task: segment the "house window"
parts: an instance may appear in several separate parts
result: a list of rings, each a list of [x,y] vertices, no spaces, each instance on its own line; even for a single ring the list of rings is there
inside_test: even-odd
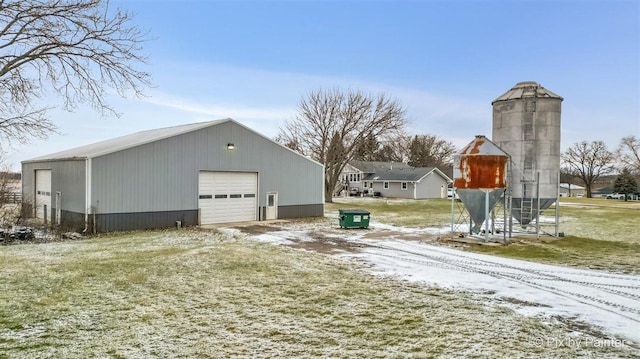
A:
[[[363,188],[367,188],[367,182],[365,182],[367,181],[363,182]]]
[[[403,190],[407,190],[407,182],[402,182],[401,185],[401,189]]]
[[[385,189],[389,189],[389,182],[384,182],[383,184],[383,188]]]
[[[357,177],[356,181],[359,182],[360,180],[360,173],[359,173],[356,175]]]

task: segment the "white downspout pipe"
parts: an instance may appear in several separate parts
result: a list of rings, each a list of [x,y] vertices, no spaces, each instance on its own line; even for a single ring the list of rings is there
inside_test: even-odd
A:
[[[85,163],[85,227],[82,233],[85,233],[89,230],[88,225],[91,208],[91,172],[92,174],[91,167],[91,158],[86,158]]]

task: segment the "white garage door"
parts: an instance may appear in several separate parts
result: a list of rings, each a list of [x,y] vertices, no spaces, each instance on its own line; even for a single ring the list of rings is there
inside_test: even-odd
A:
[[[249,221],[256,220],[257,208],[257,173],[233,172],[214,172],[202,171],[199,175],[199,194],[200,224],[206,224]]]
[[[35,170],[36,187],[35,185],[36,193],[36,218],[43,219],[45,218],[45,205],[46,207],[46,212],[47,222],[51,222],[51,170]]]

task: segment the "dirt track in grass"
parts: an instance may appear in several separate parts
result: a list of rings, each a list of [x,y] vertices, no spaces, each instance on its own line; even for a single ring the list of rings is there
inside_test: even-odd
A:
[[[439,235],[428,229],[414,229],[384,225],[374,222],[369,230],[346,230],[333,227],[330,220],[310,222],[295,222],[271,227],[263,225],[258,231],[250,226],[235,228],[253,239],[360,260],[373,266],[373,270],[417,282],[480,293],[487,301],[501,303],[528,315],[540,315],[558,320],[579,330],[606,338],[610,335],[616,338],[623,338],[629,346],[640,350],[640,333],[636,330],[640,325],[640,276],[568,268],[515,260],[460,251],[438,242]]]

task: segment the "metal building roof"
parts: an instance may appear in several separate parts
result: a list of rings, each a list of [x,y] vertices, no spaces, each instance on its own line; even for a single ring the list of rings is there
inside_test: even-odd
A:
[[[227,119],[217,120],[176,126],[143,131],[83,146],[78,147],[63,151],[34,158],[22,162],[24,163],[49,160],[80,159],[93,158],[107,154],[116,152],[159,140],[194,131],[226,122],[234,120],[228,118]]]
[[[562,97],[548,90],[534,81],[526,81],[517,83],[513,88],[503,94],[492,101],[492,104],[499,101],[505,101],[514,99],[518,99],[530,97],[545,98],[556,98],[562,100],[564,99]]]

